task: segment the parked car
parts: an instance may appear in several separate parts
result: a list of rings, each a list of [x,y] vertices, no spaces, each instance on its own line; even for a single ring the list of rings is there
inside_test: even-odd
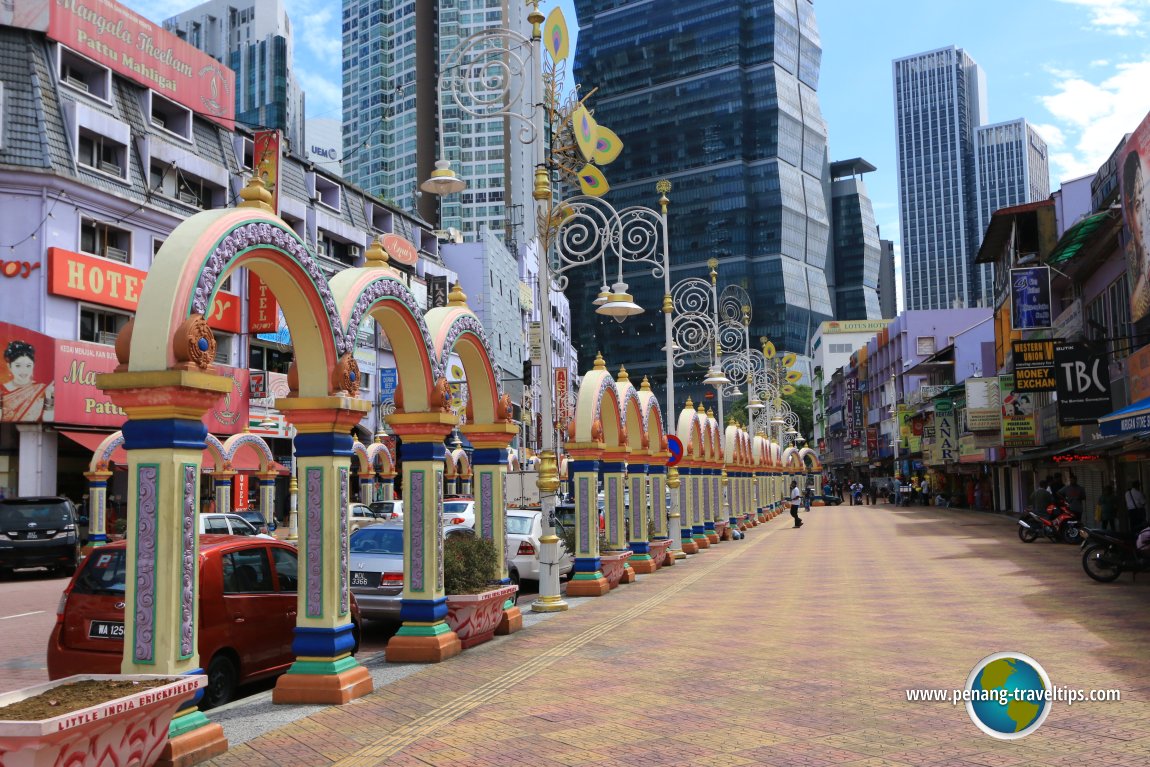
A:
[[[367,505],[359,503],[350,503],[347,510],[349,528],[349,532],[354,532],[364,526],[372,524],[377,521],[376,516]]]
[[[251,523],[237,513],[229,513],[211,512],[199,514],[199,533],[204,534],[212,534],[250,536],[272,539],[273,536],[263,533]]]
[[[268,522],[265,518],[263,513],[257,510],[249,509],[250,510],[238,511],[235,513],[253,526],[260,534],[269,534],[273,533],[278,527],[273,515],[272,521]]]
[[[442,517],[445,525],[465,525],[469,527],[474,527],[475,521],[475,505],[473,499],[463,498],[444,500]]]
[[[399,620],[404,578],[404,525],[401,519],[381,522],[360,528],[351,535],[349,570],[350,585],[364,618],[376,620]],[[452,525],[444,528],[445,539],[457,536],[475,536],[474,529],[463,525]]]
[[[542,514],[540,510],[520,509],[508,509],[506,518],[507,550],[507,559],[509,576],[512,582],[518,585],[521,579],[540,580],[540,539],[543,535],[542,524]],[[560,540],[560,575],[567,575],[573,570],[574,562],[573,558]]]
[[[209,677],[201,707],[210,708],[231,701],[238,686],[285,672],[295,659],[292,649],[297,613],[298,562],[296,549],[285,542],[261,538],[202,534],[200,542],[198,649],[200,663]],[[62,594],[46,652],[50,680],[80,673],[119,674],[123,651],[126,578],[129,567],[126,542],[118,542],[102,547],[89,555]],[[353,598],[352,617],[357,651],[360,618]]]
[[[80,540],[78,526],[79,514],[70,500],[63,497],[25,497],[0,500],[0,575],[7,576],[16,568],[33,567],[46,567],[49,571],[69,575],[74,573],[80,561]]]
[[[386,520],[391,519],[403,519],[403,508],[402,501],[397,499],[392,500],[378,501],[371,502],[368,506],[378,519]]]

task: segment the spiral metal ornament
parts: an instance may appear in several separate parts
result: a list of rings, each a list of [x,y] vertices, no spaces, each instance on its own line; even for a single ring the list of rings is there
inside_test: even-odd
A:
[[[681,367],[688,363],[709,366],[713,353],[714,324],[710,316],[702,313],[694,312],[679,314],[672,319],[673,360],[676,367]]]
[[[616,218],[617,224],[617,235],[616,242],[619,257],[625,262],[633,264],[648,264],[652,266],[651,273],[654,278],[661,279],[664,272],[661,245],[663,220],[655,210],[642,206],[632,206],[619,211]]]
[[[744,309],[746,309],[746,318],[750,317],[751,298],[747,290],[736,284],[732,284],[725,287],[719,295],[719,319],[721,323],[733,323],[739,325],[740,330],[743,326],[744,316]]]
[[[479,118],[508,117],[520,120],[519,140],[524,143],[536,141],[535,115],[540,106],[527,96],[536,69],[535,50],[531,40],[511,30],[492,28],[474,34],[465,39],[451,51],[442,68],[442,95],[446,105],[454,105],[466,114]],[[520,104],[523,112],[513,111]]]
[[[723,320],[720,316],[718,336],[718,343],[724,354],[738,354],[745,350],[744,333],[744,327],[740,321]]]
[[[709,281],[699,278],[687,278],[675,284],[671,290],[672,303],[675,308],[675,313],[684,315],[695,314],[705,314],[709,320],[712,315],[712,304],[711,287]]]
[[[569,282],[566,272],[575,267],[588,265],[614,251],[613,240],[615,236],[614,211],[608,203],[591,197],[579,196],[560,203],[559,214],[561,218],[556,230],[556,247],[558,264],[553,271],[552,283],[555,290],[563,291]]]

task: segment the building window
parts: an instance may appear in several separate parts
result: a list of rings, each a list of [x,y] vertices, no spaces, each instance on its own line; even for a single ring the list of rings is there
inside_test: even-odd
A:
[[[127,155],[126,147],[107,138],[81,128],[78,138],[77,153],[77,159],[80,164],[90,168],[122,179],[126,179]]]
[[[260,370],[287,374],[294,356],[290,349],[281,349],[252,342],[249,354],[249,367],[254,370]]]
[[[192,114],[190,110],[158,95],[153,92],[149,92],[149,102],[150,120],[153,126],[186,140],[191,140],[192,132]]]
[[[126,263],[130,263],[131,243],[131,232],[108,223],[82,217],[80,231],[80,251]]]
[[[79,340],[107,345],[114,345],[118,335],[131,318],[129,315],[117,312],[80,307],[80,321]]]
[[[110,100],[110,70],[95,63],[61,46],[56,46],[59,53],[59,77],[62,84],[74,90],[97,98],[106,102]]]

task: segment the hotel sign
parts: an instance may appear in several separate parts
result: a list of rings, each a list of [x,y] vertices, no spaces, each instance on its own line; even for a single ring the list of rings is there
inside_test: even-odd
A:
[[[116,261],[52,247],[48,249],[49,263],[49,293],[123,310],[135,312],[147,273]],[[207,320],[213,329],[234,333],[240,333],[240,296],[222,291],[217,293]]]

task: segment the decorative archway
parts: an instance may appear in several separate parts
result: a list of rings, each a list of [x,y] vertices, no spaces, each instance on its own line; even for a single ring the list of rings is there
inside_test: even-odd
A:
[[[679,464],[680,482],[680,502],[679,507],[682,511],[680,548],[687,554],[696,554],[702,548],[709,546],[705,533],[702,506],[702,469],[704,457],[704,425],[692,400],[689,396],[676,422],[676,433],[683,445],[683,456]]]
[[[633,534],[630,546],[635,553],[632,559],[632,566],[637,573],[649,572],[674,563],[673,556],[667,556],[671,541],[668,535],[667,522],[666,476],[668,455],[667,441],[663,425],[663,414],[648,380],[645,376],[637,393],[644,437],[638,450],[632,445],[631,463],[643,467],[645,476],[632,479],[631,487],[632,511],[632,529],[641,524],[643,538],[636,538]],[[637,497],[641,499],[642,522],[637,522],[634,506]],[[648,541],[647,520],[651,521],[651,533]],[[637,494],[636,479],[640,486]],[[651,562],[649,570],[646,561]]]
[[[380,500],[394,500],[394,479],[396,474],[395,461],[391,449],[383,439],[377,437],[376,441],[366,448],[367,460],[367,465],[374,474],[379,476],[379,486],[374,497]]]
[[[572,458],[571,469],[574,484],[576,529],[575,569],[568,584],[567,595],[572,596],[601,596],[611,588],[602,573],[598,540],[598,517],[596,512],[598,491],[599,464],[608,450],[617,455],[626,447],[621,403],[615,383],[607,369],[601,353],[596,358],[593,369],[585,375],[577,397],[574,418],[569,426],[568,451]]]

